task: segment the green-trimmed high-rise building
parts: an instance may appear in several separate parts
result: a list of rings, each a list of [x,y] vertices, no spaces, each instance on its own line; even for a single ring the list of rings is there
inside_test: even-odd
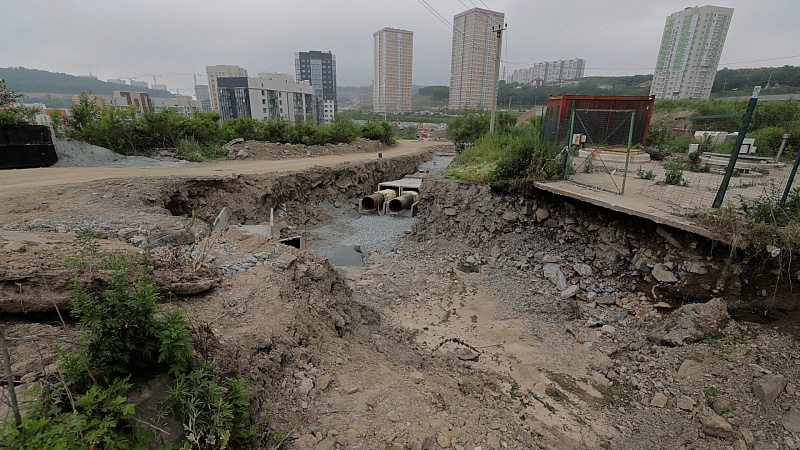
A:
[[[659,99],[709,98],[733,12],[732,8],[719,7],[707,5],[700,7],[691,7],[670,15],[667,19],[663,34],[650,94]]]

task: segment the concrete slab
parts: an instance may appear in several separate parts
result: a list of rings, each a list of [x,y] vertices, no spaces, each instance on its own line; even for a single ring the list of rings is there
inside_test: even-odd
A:
[[[540,189],[554,194],[571,198],[615,211],[647,219],[659,224],[667,225],[715,240],[726,242],[725,238],[704,227],[690,218],[676,215],[669,210],[669,206],[662,202],[632,193],[623,196],[609,192],[590,188],[567,181],[558,181],[546,183],[536,182],[535,186]]]

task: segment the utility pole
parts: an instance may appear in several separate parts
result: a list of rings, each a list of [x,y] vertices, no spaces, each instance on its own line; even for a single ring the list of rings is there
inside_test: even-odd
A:
[[[494,84],[494,91],[491,105],[490,126],[490,132],[493,132],[495,127],[496,107],[499,90],[499,74],[501,54],[502,34],[507,28],[507,23],[493,28],[493,30],[496,34],[496,45]]]

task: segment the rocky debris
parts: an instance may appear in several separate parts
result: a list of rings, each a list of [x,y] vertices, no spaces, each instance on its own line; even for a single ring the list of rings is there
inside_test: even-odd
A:
[[[652,340],[666,345],[677,346],[689,344],[710,337],[720,337],[722,329],[730,319],[725,302],[722,298],[717,297],[706,303],[695,303],[683,306],[675,311],[665,320],[663,324],[658,326],[647,336]]]
[[[313,156],[322,156],[366,152],[379,152],[386,147],[379,141],[358,138],[349,144],[345,143],[307,146],[303,144],[278,143],[258,141],[245,141],[237,138],[227,143],[223,146],[228,152],[228,159],[270,159],[293,158]]]
[[[764,403],[772,403],[779,397],[787,385],[787,381],[784,376],[776,374],[768,374],[756,380],[752,385],[753,393],[758,400]]]

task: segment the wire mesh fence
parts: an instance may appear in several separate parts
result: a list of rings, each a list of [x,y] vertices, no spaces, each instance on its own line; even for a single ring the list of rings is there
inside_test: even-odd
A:
[[[667,203],[685,210],[711,208],[720,188],[729,159],[725,157],[715,156],[701,156],[697,164],[693,164],[683,161],[655,161],[636,167],[636,176],[642,181],[638,191],[640,195]],[[793,165],[785,162],[776,162],[766,158],[740,157],[726,191],[724,204],[739,207],[743,202],[759,199],[779,203],[787,191],[800,188],[800,180],[796,175],[792,181]]]
[[[624,193],[627,175],[625,169],[629,164],[629,154],[635,117],[633,110],[585,109],[575,109],[571,117],[571,130],[570,155],[565,162],[565,179],[581,185],[618,194]]]

